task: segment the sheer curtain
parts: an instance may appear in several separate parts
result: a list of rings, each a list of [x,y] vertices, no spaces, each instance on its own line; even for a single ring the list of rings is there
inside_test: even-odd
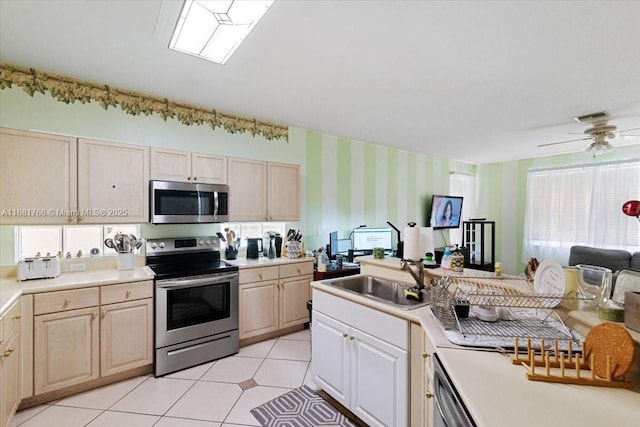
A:
[[[459,229],[451,229],[449,234],[450,240],[453,244],[462,242],[462,221],[467,220],[471,217],[475,217],[476,183],[476,179],[474,175],[459,173],[450,173],[450,188],[449,193],[453,196],[462,196],[463,198],[461,221]]]
[[[638,220],[625,215],[620,211],[624,201],[640,199],[640,161],[635,160],[553,169],[532,170],[528,173],[525,224],[523,244],[523,262],[527,262],[530,257],[535,257],[541,260],[553,258],[565,266],[568,261],[570,246],[577,245],[622,249],[631,251],[640,250],[640,226]]]

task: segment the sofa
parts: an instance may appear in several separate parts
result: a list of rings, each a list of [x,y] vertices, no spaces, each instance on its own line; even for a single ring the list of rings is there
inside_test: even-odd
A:
[[[612,290],[615,289],[615,285],[618,274],[621,270],[628,269],[640,271],[640,250],[632,254],[626,250],[608,249],[604,249],[585,246],[571,246],[568,266],[574,266],[578,264],[584,264],[598,266],[608,268],[613,272],[612,279]]]

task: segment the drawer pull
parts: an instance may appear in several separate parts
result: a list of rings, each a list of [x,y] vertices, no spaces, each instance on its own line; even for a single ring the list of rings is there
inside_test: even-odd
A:
[[[434,395],[430,392],[426,392],[425,395],[427,399],[431,399]]]
[[[345,333],[343,333],[343,337],[345,338],[349,336],[348,335],[345,331]]]
[[[298,275],[301,275],[301,273],[300,269],[295,270],[297,271]]]
[[[19,320],[17,319],[21,319],[21,315],[19,314],[18,314],[14,316],[14,319]]]
[[[71,300],[69,299],[65,299],[63,306],[66,307],[71,303]]]
[[[3,354],[3,355],[5,358],[10,356],[13,353],[14,349],[15,348],[11,347],[7,349]]]
[[[262,275],[260,272],[258,275],[260,280],[262,280]]]
[[[130,290],[126,290],[125,294],[125,298],[129,298],[131,294],[131,291]]]

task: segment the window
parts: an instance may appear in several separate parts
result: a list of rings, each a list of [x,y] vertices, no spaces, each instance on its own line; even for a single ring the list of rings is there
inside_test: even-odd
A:
[[[78,225],[76,226],[26,226],[16,227],[16,261],[29,257],[49,254],[53,255],[61,253],[66,257],[90,257],[92,249],[98,249],[98,255],[115,255],[115,250],[108,248],[104,245],[104,240],[118,233],[133,234],[138,237],[140,232],[138,225]]]
[[[476,180],[475,175],[471,175],[460,173],[450,173],[450,186],[449,195],[454,196],[462,196],[463,198],[460,228],[449,230],[451,242],[462,242],[462,221],[475,216]]]
[[[523,263],[533,256],[539,259],[555,259],[563,265],[567,264],[570,247],[574,245],[581,245],[632,251],[640,250],[640,222],[634,218],[624,215],[621,210],[623,202],[640,199],[640,162],[635,160],[562,168],[534,170],[528,172],[527,183],[527,194],[523,248]]]

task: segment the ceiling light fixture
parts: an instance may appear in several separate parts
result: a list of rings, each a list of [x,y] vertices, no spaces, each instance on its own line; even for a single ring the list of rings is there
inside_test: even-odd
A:
[[[222,65],[226,62],[271,6],[274,0],[186,0],[184,4],[169,46],[171,49],[196,56]]]
[[[595,140],[586,147],[586,151],[592,153],[594,158],[597,155],[604,154],[608,153],[613,150],[612,145],[606,140],[604,135],[596,135]]]

